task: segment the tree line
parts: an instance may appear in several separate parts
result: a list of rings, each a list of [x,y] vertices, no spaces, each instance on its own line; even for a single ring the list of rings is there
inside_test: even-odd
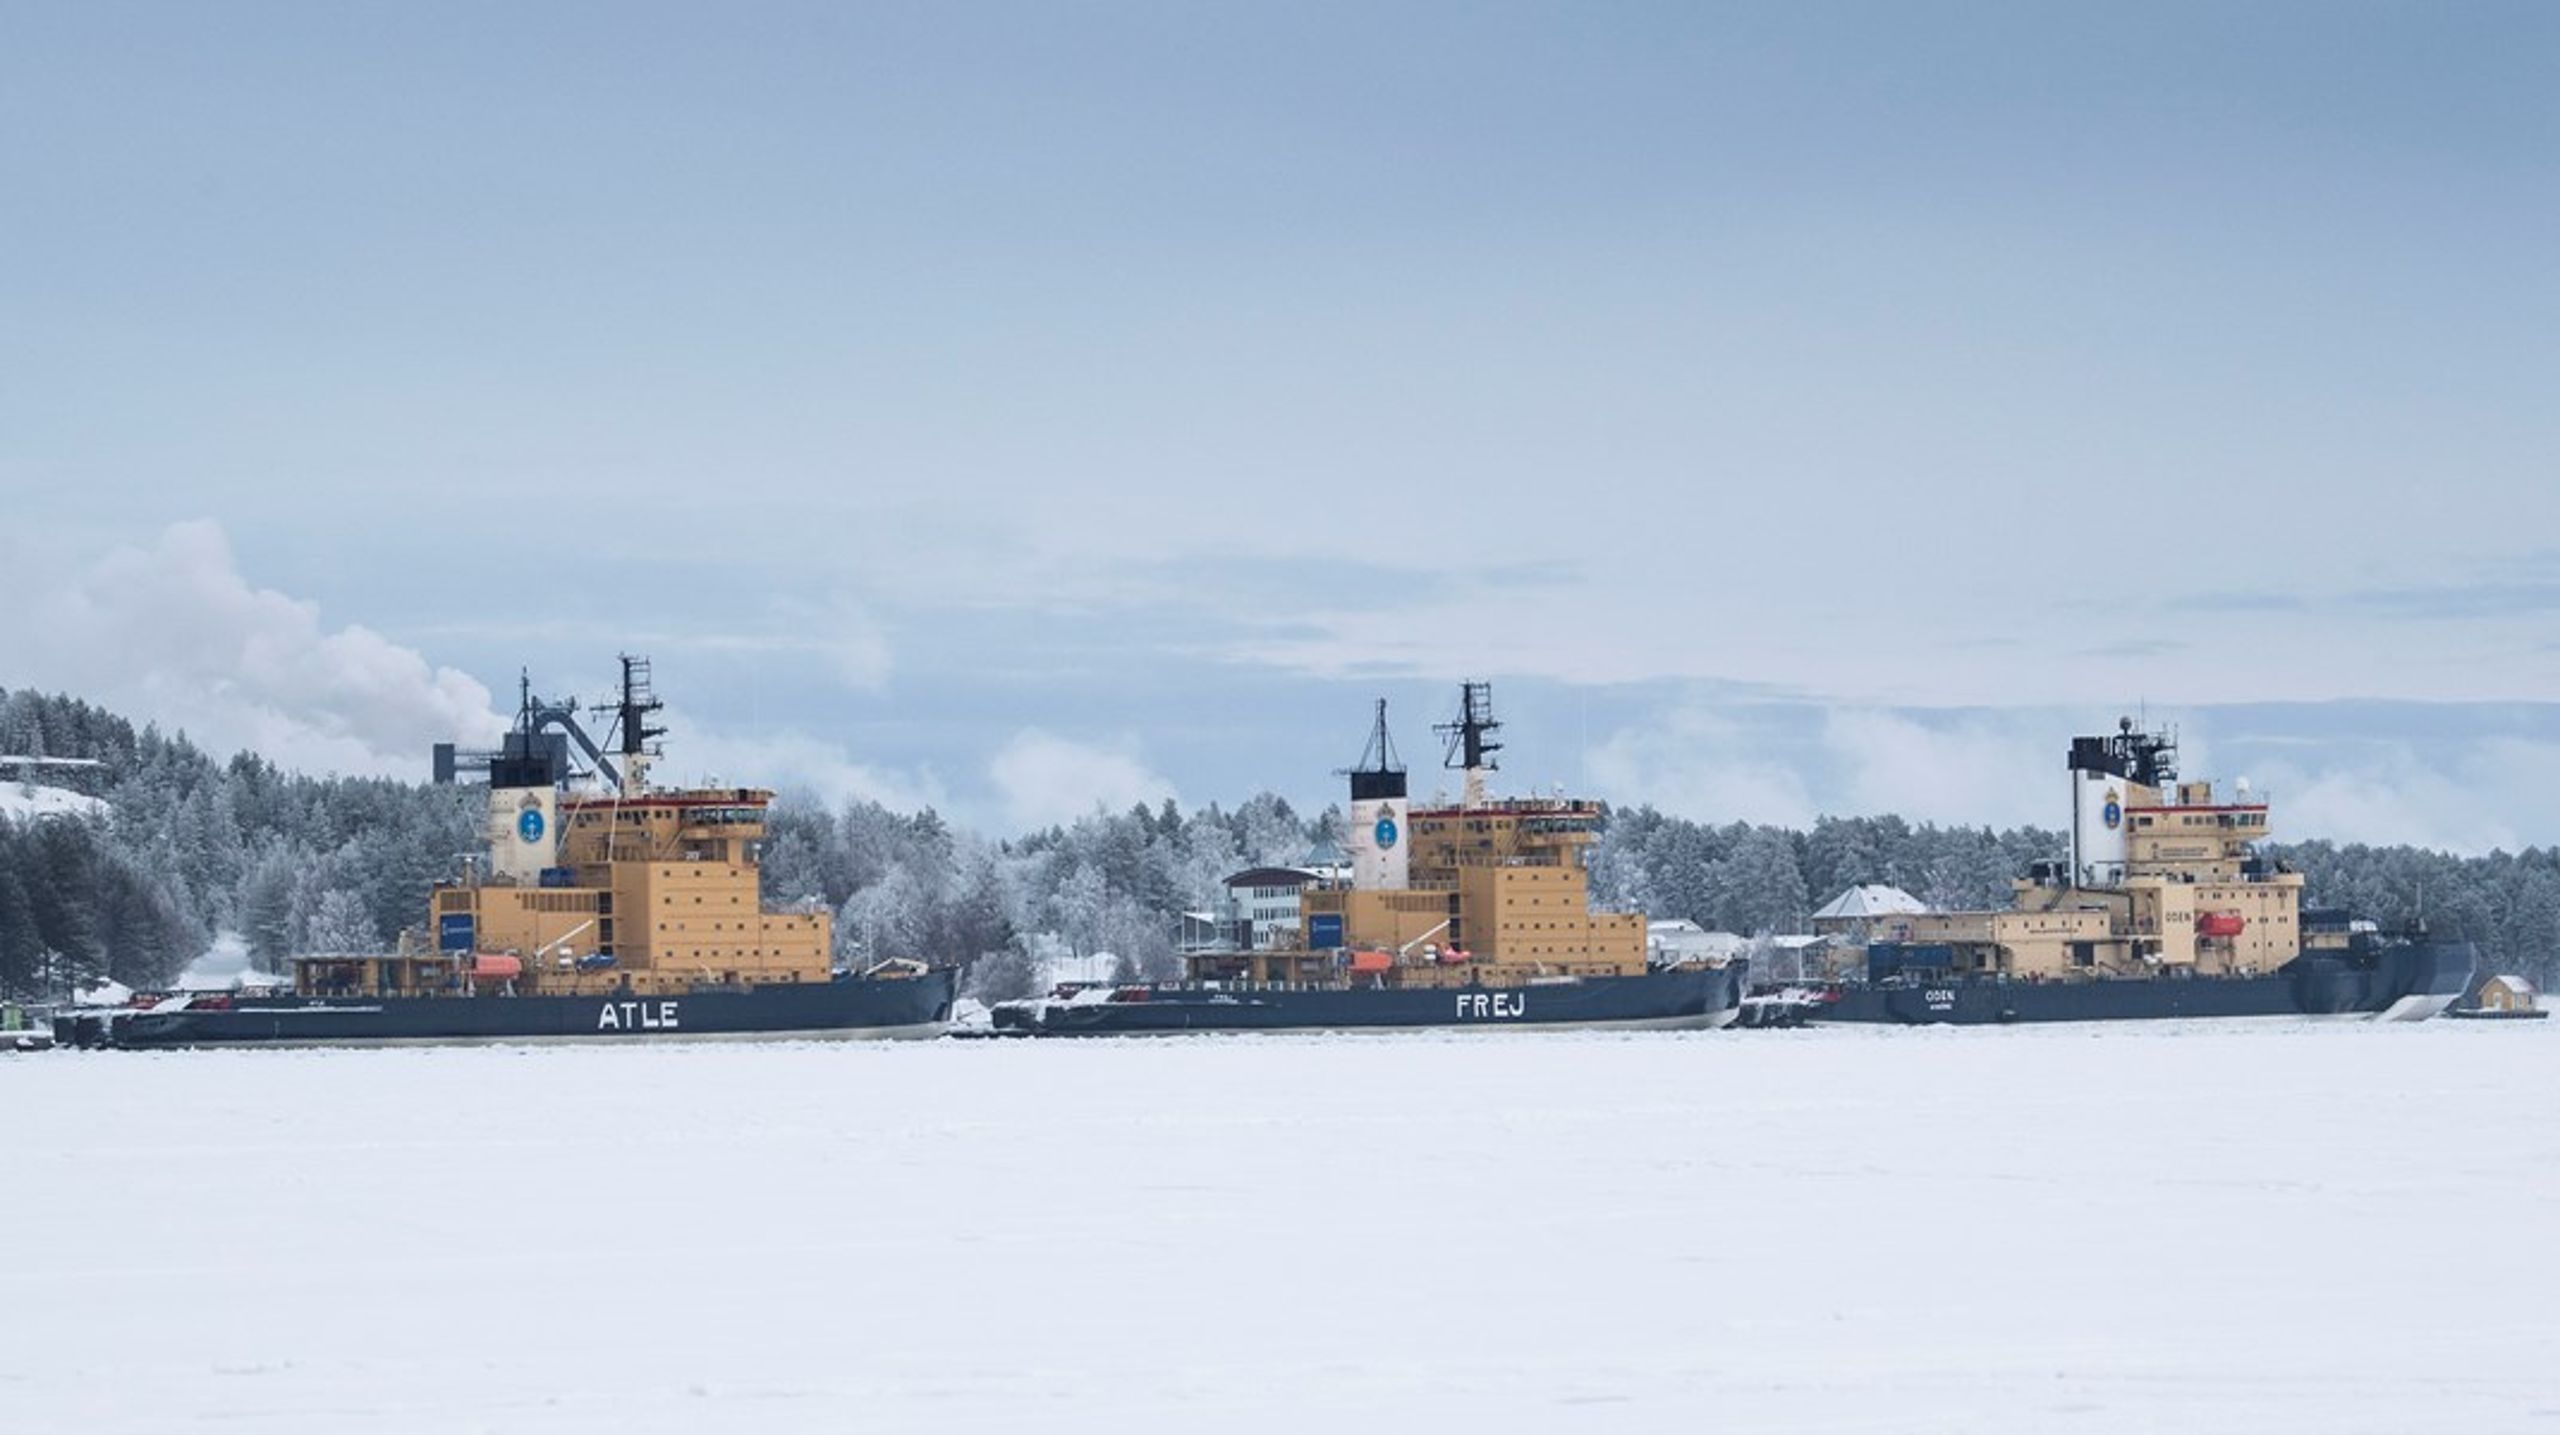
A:
[[[167,984],[220,931],[238,932],[266,970],[299,953],[376,948],[422,920],[429,888],[478,843],[479,799],[470,788],[288,773],[249,753],[218,761],[186,740],[66,697],[0,692],[0,753],[96,759],[103,765],[40,778],[104,799],[104,815],[0,821],[0,994],[34,996],[108,976],[139,988]],[[1061,967],[1122,979],[1170,975],[1178,914],[1212,906],[1228,874],[1252,865],[1293,864],[1339,837],[1339,809],[1302,813],[1268,792],[1234,806],[1183,810],[1170,800],[997,840],[956,826],[937,814],[787,795],[773,807],[760,878],[768,901],[823,904],[834,913],[838,960],[848,966],[915,957],[969,967],[968,990],[986,1000],[1027,993]],[[1999,906],[2027,862],[2061,855],[2060,832],[1916,824],[1894,816],[1820,819],[1808,830],[1696,822],[1641,806],[1617,811],[1589,856],[1596,901],[1750,936],[1805,931],[1812,909],[1854,883],[1889,882],[1940,908]],[[2297,842],[2268,849],[2306,875],[2306,901],[2478,943],[2485,971],[2520,971],[2547,988],[2560,978],[2560,848],[2464,857],[2412,848]]]
[[[282,771],[252,753],[218,761],[186,740],[70,698],[21,691],[0,693],[0,754],[95,759],[97,769],[30,768],[8,781],[27,794],[38,781],[104,800],[104,815],[0,821],[0,992],[16,995],[56,994],[106,978],[143,988],[166,985],[222,931],[238,932],[267,970],[298,951],[367,950],[421,919],[428,890],[478,838],[478,806],[464,790],[381,779],[307,776]]]

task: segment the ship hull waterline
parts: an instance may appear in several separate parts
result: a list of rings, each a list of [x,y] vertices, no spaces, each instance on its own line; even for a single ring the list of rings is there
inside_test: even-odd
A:
[[[1130,988],[1135,1000],[1008,1003],[995,1011],[996,1027],[1007,1034],[1054,1037],[1176,1035],[1200,1033],[1355,1032],[1430,1030],[1570,1030],[1631,1031],[1712,1029],[1732,1024],[1745,986],[1745,964],[1507,987],[1384,989],[1330,988],[1212,990],[1192,987]]]
[[[406,998],[241,998],[226,1006],[71,1013],[56,1019],[63,1044],[131,1049],[234,1047],[402,1046],[579,1043],[911,1039],[938,1037],[948,1029],[957,984],[957,969],[940,969],[909,978],[780,984],[744,989],[706,989],[671,995],[501,996]]]
[[[2439,1016],[2467,990],[2477,958],[2470,943],[2441,942],[2399,945],[2356,964],[2306,957],[2269,976],[2028,982],[1972,979],[1844,986],[1812,1007],[1809,1018],[1816,1023],[1987,1025],[2135,1020],[2220,1019],[2254,1017],[2330,1017],[2399,1022]]]

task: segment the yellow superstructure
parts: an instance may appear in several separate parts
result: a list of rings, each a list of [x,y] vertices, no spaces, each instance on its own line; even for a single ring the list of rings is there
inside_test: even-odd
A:
[[[424,930],[404,933],[397,953],[309,957],[297,963],[297,988],[307,995],[468,993],[496,989],[523,995],[650,995],[830,980],[833,921],[823,906],[768,911],[761,898],[759,866],[772,792],[753,788],[655,788],[646,779],[659,729],[648,724],[659,703],[648,689],[648,661],[626,656],[614,731],[621,747],[610,756],[585,736],[572,705],[538,700],[526,685],[516,727],[495,752],[466,755],[489,773],[485,857],[472,860],[460,879],[435,885]],[[597,789],[570,795],[567,743],[581,742],[596,767]],[[439,747],[438,781],[449,781],[465,755]]]
[[[826,980],[831,960],[831,918],[827,911],[767,912],[760,901],[757,859],[772,793],[755,789],[715,789],[572,800],[562,804],[560,861],[567,883],[541,886],[495,879],[439,887],[432,901],[437,931],[458,917],[471,920],[474,951],[517,956],[540,991],[681,991],[704,981],[736,985]],[[613,959],[581,970],[579,957]]]
[[[1352,770],[1352,877],[1303,888],[1299,939],[1283,950],[1202,954],[1190,958],[1194,979],[1292,983],[1365,982],[1398,986],[1516,986],[1553,978],[1642,975],[1647,969],[1646,919],[1640,913],[1592,911],[1586,857],[1607,816],[1600,803],[1574,798],[1491,799],[1483,796],[1490,716],[1478,685],[1469,685],[1467,729],[1466,799],[1455,805],[1405,808],[1403,775],[1385,741],[1383,705],[1372,747],[1377,765]]]
[[[1907,914],[1878,920],[1876,939],[1953,949],[1952,969],[2042,979],[2172,975],[2241,976],[2272,973],[2306,946],[2300,909],[2303,876],[2256,856],[2250,846],[2270,836],[2269,807],[2263,800],[2220,801],[2208,782],[2176,782],[2166,765],[2174,747],[2164,738],[2135,735],[2129,724],[2117,739],[2085,739],[2074,748],[2074,857],[2015,881],[2013,907],[2008,911]]]
[[[1598,837],[1605,815],[1598,803],[1575,799],[1513,799],[1412,811],[1411,884],[1403,891],[1363,891],[1348,887],[1313,888],[1302,898],[1310,927],[1319,914],[1339,914],[1346,947],[1401,953],[1404,985],[1519,984],[1540,976],[1642,974],[1646,964],[1645,919],[1641,914],[1591,911],[1585,849]],[[1436,944],[1440,956],[1463,952],[1465,961],[1413,962],[1407,947]]]

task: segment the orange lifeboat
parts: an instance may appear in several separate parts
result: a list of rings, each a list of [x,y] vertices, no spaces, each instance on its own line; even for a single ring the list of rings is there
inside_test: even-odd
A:
[[[2199,914],[2196,923],[2196,930],[2199,936],[2211,938],[2229,938],[2238,936],[2245,929],[2245,918],[2238,913],[2225,912]]]
[[[471,961],[470,975],[475,982],[501,982],[514,980],[522,976],[522,962],[517,956],[502,954],[475,954]]]
[[[1356,973],[1383,973],[1394,965],[1394,958],[1386,951],[1356,950],[1351,955],[1350,970]]]

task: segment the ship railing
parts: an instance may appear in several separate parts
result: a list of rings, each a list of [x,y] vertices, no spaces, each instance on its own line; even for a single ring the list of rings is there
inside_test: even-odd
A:
[[[1463,816],[1482,814],[1547,814],[1598,815],[1602,810],[1602,804],[1595,800],[1575,797],[1543,796],[1530,797],[1489,798],[1479,802],[1450,804],[1419,804],[1416,811],[1429,811],[1435,816],[1447,813]]]

